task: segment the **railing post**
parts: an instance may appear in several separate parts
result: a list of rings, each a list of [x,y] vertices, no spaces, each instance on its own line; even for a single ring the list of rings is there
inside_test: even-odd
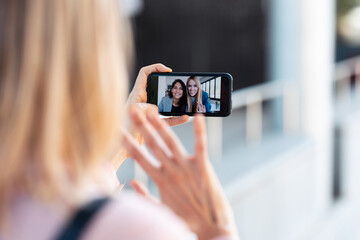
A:
[[[222,130],[223,121],[221,117],[213,117],[211,118],[207,118],[207,124],[208,142],[209,156],[211,156],[212,160],[219,161],[221,161],[222,153],[222,149],[223,137]]]
[[[295,87],[289,84],[285,84],[283,92],[283,130],[285,134],[290,133],[292,133],[298,131],[300,127],[300,113],[299,90],[295,89]]]
[[[247,143],[252,143],[261,141],[262,135],[262,96],[258,93],[252,93],[247,97],[246,102],[246,137]]]

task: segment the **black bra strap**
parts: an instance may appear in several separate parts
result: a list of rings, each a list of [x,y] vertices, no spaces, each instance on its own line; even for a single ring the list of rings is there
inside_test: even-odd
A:
[[[87,226],[93,218],[109,200],[109,198],[101,198],[93,201],[86,205],[80,209],[78,211],[70,221],[62,230],[55,239],[58,240],[75,240],[80,239],[80,237],[84,231],[85,231]]]

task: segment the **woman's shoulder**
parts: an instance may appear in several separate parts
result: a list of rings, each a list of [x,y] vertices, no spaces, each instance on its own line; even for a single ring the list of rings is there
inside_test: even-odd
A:
[[[206,91],[202,90],[202,97],[205,98],[206,97],[207,98],[208,97],[208,93]]]
[[[85,240],[101,239],[131,239],[135,240],[146,239],[175,239],[187,239],[188,231],[184,222],[162,204],[155,203],[137,194],[122,192],[111,201],[99,214],[89,228],[84,237]]]
[[[160,101],[170,101],[171,100],[172,102],[172,98],[169,97],[169,96],[165,96],[161,98],[163,99]]]
[[[162,98],[159,104],[167,104],[171,102],[172,104],[172,98],[169,97],[169,96],[166,96],[162,97]]]

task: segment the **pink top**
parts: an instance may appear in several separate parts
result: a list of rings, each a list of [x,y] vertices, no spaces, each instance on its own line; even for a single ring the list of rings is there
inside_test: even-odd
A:
[[[163,205],[154,203],[136,194],[133,194],[123,191],[100,210],[87,228],[82,239],[87,240],[109,239],[150,240],[154,239],[159,240],[180,240],[193,239],[189,231],[183,221],[179,218],[170,210]],[[12,202],[10,212],[12,231],[6,233],[0,232],[0,240],[27,240],[31,239],[42,240],[53,239],[64,224],[66,224],[70,215],[68,211],[62,211],[53,207],[42,204],[25,196],[18,196]],[[211,240],[234,240],[238,239],[237,237],[225,236],[220,236]]]

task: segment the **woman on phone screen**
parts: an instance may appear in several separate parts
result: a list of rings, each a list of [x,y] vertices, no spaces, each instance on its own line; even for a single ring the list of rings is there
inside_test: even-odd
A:
[[[172,84],[172,86],[170,90],[169,95],[162,98],[158,106],[160,112],[185,113],[186,111],[186,104],[187,100],[186,93],[186,89],[185,85],[183,81],[179,79],[176,79]]]
[[[131,93],[127,94],[128,83],[129,47],[130,42],[127,21],[121,14],[118,0],[0,0],[0,167],[3,171],[0,175],[0,240],[45,240],[49,239],[62,240],[80,239],[85,240],[113,240],[117,239],[136,240],[189,240],[188,229],[192,231],[202,240],[237,239],[234,219],[228,202],[225,197],[207,156],[205,125],[202,116],[195,117],[196,153],[190,156],[169,127],[186,122],[189,117],[185,116],[160,119],[156,109],[147,104],[146,89],[147,77],[153,72],[168,72],[172,70],[160,63],[141,68]],[[123,191],[119,194],[119,184],[116,177],[116,171],[124,160],[131,155],[158,185],[161,201],[152,201],[144,186],[133,180],[132,185],[138,194]],[[139,146],[143,139],[158,161],[157,165],[150,164],[152,157]],[[126,120],[131,120],[132,126],[125,125]]]
[[[201,87],[200,81],[198,77],[196,77],[192,76],[187,79],[186,87],[188,95],[187,97],[188,111],[187,109],[188,112],[199,113],[203,113],[210,112],[211,108],[211,103],[210,105],[208,93],[202,90]]]

